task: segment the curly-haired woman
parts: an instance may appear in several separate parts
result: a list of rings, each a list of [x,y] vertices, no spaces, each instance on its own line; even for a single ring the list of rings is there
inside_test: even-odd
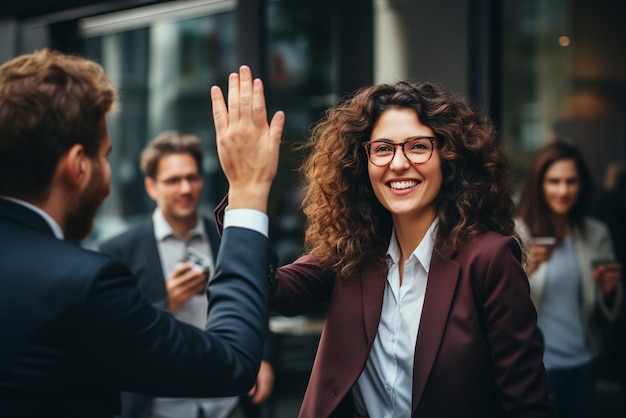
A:
[[[328,302],[327,316],[300,414],[304,418],[349,417],[551,417],[541,346],[536,334],[536,312],[530,299],[527,278],[521,264],[522,252],[515,235],[508,164],[502,145],[489,121],[474,112],[466,101],[430,83],[401,83],[364,88],[327,112],[311,133],[309,155],[302,168],[307,181],[303,206],[308,219],[305,241],[308,253],[291,264],[279,268],[273,282],[269,308],[278,313],[291,316],[308,311],[320,302]]]

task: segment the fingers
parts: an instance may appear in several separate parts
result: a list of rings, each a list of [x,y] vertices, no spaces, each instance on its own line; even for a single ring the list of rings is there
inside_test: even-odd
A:
[[[252,112],[252,119],[255,126],[261,126],[266,123],[267,119],[266,118],[266,105],[265,100],[263,82],[259,79],[255,79],[253,82],[253,89]]]
[[[531,246],[530,256],[533,260],[534,262],[539,263],[540,263],[549,259],[550,255],[550,250],[548,247],[541,245],[535,245]]]
[[[202,285],[207,279],[206,273],[205,273],[194,268],[192,263],[179,263],[175,271],[170,277],[171,282],[170,285],[173,288],[179,288],[183,291],[196,288],[198,285]]]
[[[235,73],[230,73],[228,81],[228,110],[229,122],[230,124],[235,123],[240,119],[239,83],[239,74]]]
[[[257,378],[256,384],[248,394],[251,398],[252,403],[256,404],[260,404],[268,399],[272,391],[274,383],[274,372],[270,363],[264,360],[261,363]]]
[[[214,106],[217,151],[220,163],[229,184],[229,202],[232,208],[243,207],[266,212],[269,190],[277,171],[281,137],[284,129],[285,117],[284,112],[277,112],[268,124],[263,84],[260,79],[253,80],[250,68],[244,65],[240,67],[239,73],[229,75],[228,109],[226,109],[221,91],[217,88],[212,89],[211,94]]]
[[[220,88],[214,85],[211,89],[211,96],[213,116],[216,131],[219,136],[228,129],[229,123],[229,117],[224,98],[223,94]]]
[[[621,281],[621,265],[618,263],[610,263],[606,264],[601,264],[593,269],[593,277],[595,281],[602,289],[605,296],[607,296],[613,293]]]
[[[253,94],[253,89],[252,85],[253,83],[251,71],[248,66],[242,65],[239,70],[239,90],[240,114],[239,116],[241,120],[245,121],[252,118]]]
[[[269,130],[270,140],[271,144],[276,145],[280,144],[281,139],[284,128],[285,122],[285,115],[283,111],[279,111],[274,114],[271,121]]]
[[[206,287],[207,279],[205,274],[193,269],[191,269],[186,272],[177,276],[173,274],[166,281],[166,289],[168,300],[168,309],[172,312],[178,309],[191,298],[191,297],[204,291]],[[184,266],[185,264],[181,263],[180,265]]]
[[[258,385],[256,386],[255,387],[255,391],[253,396],[251,396],[251,402],[254,404],[259,404],[265,401],[269,395],[269,393],[262,391],[260,387]]]
[[[241,120],[247,120],[252,117],[253,89],[253,83],[251,70],[248,66],[242,65],[239,69],[239,73],[233,73],[229,75],[228,84],[228,116],[230,124],[235,123]]]

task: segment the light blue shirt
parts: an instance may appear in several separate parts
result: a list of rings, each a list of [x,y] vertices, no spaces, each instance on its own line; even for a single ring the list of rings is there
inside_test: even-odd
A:
[[[352,390],[357,415],[381,418],[410,418],[412,409],[413,367],[416,343],[424,301],[433,247],[434,231],[437,223],[435,219],[422,240],[404,264],[402,285],[400,285],[399,264],[401,254],[394,231],[391,238],[387,254],[388,260],[388,274],[384,292],[381,316],[375,340],[364,369]]]
[[[540,306],[538,310],[538,325],[544,336],[545,349],[544,354],[544,364],[547,370],[569,368],[580,366],[592,360],[592,353],[587,341],[583,316],[581,278],[578,261],[572,238],[568,235],[561,243],[554,248],[547,266],[546,282]]]

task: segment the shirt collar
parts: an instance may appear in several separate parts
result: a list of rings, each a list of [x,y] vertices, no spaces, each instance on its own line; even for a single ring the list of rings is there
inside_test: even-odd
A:
[[[434,234],[436,226],[438,222],[438,217],[431,224],[423,238],[409,258],[419,262],[428,273],[430,268],[430,264],[434,247]],[[393,230],[387,253],[388,260],[393,264],[397,264],[400,259],[400,250],[395,233],[395,230]]]
[[[8,196],[0,195],[0,199],[3,199],[23,206],[35,212],[41,216],[46,222],[50,227],[54,235],[57,239],[64,240],[64,232],[60,226],[48,213],[44,211],[40,208],[28,202]]]
[[[164,216],[161,210],[157,207],[153,213],[152,219],[154,226],[154,231],[157,241],[162,241],[170,237],[176,237],[183,240],[187,240],[192,237],[197,236],[202,236],[204,233],[204,227],[201,216],[198,217],[196,226],[188,233],[187,237],[177,237],[172,228]]]

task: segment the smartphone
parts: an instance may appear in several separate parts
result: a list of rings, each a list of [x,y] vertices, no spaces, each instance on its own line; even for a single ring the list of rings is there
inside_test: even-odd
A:
[[[551,246],[556,245],[556,239],[555,237],[547,236],[543,236],[541,237],[535,237],[531,239],[531,243],[532,245],[536,245]]]
[[[191,247],[187,247],[182,261],[191,262],[193,265],[193,269],[203,272],[206,280],[208,281],[210,274],[211,265],[209,259],[206,255],[199,251]],[[205,290],[198,292],[199,295],[205,294]]]
[[[208,274],[210,272],[211,264],[208,257],[201,252],[191,247],[187,247],[184,257],[182,261],[192,262],[196,269]]]
[[[615,262],[610,258],[606,257],[602,257],[600,258],[596,258],[591,261],[592,268],[594,269],[599,266],[605,264],[609,264]]]

